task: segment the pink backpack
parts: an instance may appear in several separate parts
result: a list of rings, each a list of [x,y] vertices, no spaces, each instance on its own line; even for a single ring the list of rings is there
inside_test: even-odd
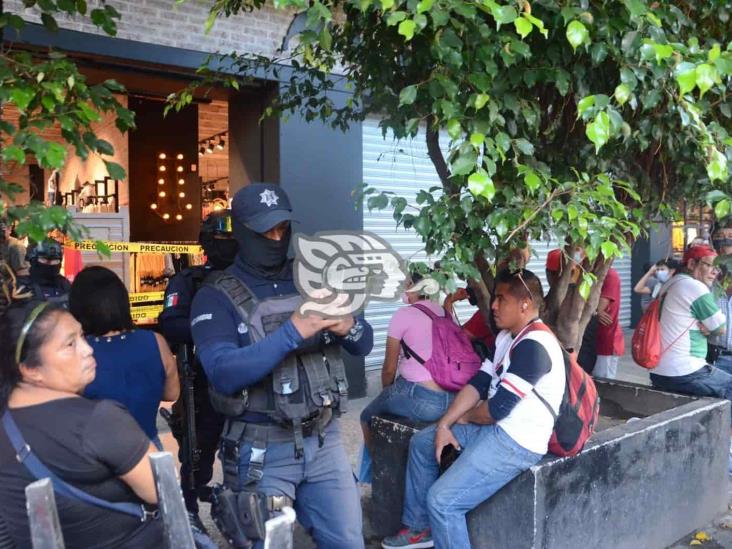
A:
[[[434,381],[441,387],[449,391],[459,391],[480,370],[481,360],[473,349],[470,339],[447,312],[443,316],[439,316],[426,306],[418,303],[411,305],[429,316],[432,321],[432,356],[426,361],[419,357],[402,339],[401,344],[406,357],[415,359],[429,371]]]

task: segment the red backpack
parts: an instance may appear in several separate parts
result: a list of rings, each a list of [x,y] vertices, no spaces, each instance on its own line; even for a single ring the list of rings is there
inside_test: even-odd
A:
[[[634,330],[632,338],[632,356],[634,361],[640,366],[647,369],[652,369],[656,367],[660,359],[661,354],[660,313],[660,300],[658,297],[651,301]]]
[[[683,332],[662,351],[661,346],[661,328],[660,324],[661,302],[672,286],[673,281],[664,292],[651,301],[634,330],[632,338],[632,357],[638,365],[649,370],[657,367],[661,356],[667,351],[697,323],[694,319],[687,329]]]
[[[419,357],[402,339],[401,343],[405,356],[413,358],[423,365],[430,373],[434,381],[441,387],[449,391],[460,391],[478,371],[481,365],[481,360],[474,350],[469,338],[446,311],[444,316],[439,316],[425,305],[417,303],[412,306],[429,316],[432,321],[432,356],[426,361]]]
[[[585,372],[576,360],[576,353],[569,353],[562,348],[566,380],[566,384],[558,415],[547,401],[533,388],[533,392],[552,414],[555,422],[554,429],[548,445],[549,452],[560,457],[573,456],[579,453],[593,433],[598,421],[600,401],[595,384],[590,375]],[[512,343],[510,351],[522,337],[531,331],[540,330],[554,335],[551,329],[541,322],[533,322],[518,339]]]

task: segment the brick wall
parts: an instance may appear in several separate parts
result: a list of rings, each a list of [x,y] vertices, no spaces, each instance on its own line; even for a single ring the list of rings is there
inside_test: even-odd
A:
[[[254,53],[274,56],[293,17],[293,12],[277,10],[270,6],[257,11],[219,20],[208,35],[204,35],[204,26],[207,15],[207,8],[212,2],[204,2],[200,5],[194,0],[179,5],[173,0],[110,0],[106,2],[121,13],[117,34],[119,38],[204,52],[231,51]],[[58,17],[59,25],[67,29],[96,34],[105,34],[101,30],[91,24],[88,18],[76,18]],[[38,9],[25,9],[21,0],[4,0],[5,12],[19,14],[28,21],[40,22]],[[90,9],[96,4],[93,0],[88,3]]]

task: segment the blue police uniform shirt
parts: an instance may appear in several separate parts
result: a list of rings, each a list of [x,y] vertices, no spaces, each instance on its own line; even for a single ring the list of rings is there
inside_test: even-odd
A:
[[[197,293],[192,303],[190,326],[197,353],[209,381],[218,392],[230,395],[258,382],[266,376],[292,351],[298,348],[303,339],[290,319],[264,339],[252,344],[245,324],[233,305],[223,293],[210,286],[203,286]],[[261,278],[244,271],[238,258],[226,271],[244,282],[258,299],[296,294],[297,290],[292,279],[274,280]],[[357,356],[366,356],[373,348],[373,330],[363,317],[358,316],[353,329],[345,337],[331,336],[348,352]]]
[[[185,269],[171,278],[168,282],[165,292],[164,307],[158,318],[158,322],[161,332],[171,346],[178,345],[193,344],[190,325],[190,316],[191,306],[196,289],[196,276],[200,277],[199,288],[202,287],[203,279],[214,270],[211,266],[205,266],[193,267]]]

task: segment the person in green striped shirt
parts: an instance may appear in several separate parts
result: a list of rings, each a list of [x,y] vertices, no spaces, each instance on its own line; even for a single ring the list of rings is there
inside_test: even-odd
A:
[[[683,266],[672,279],[664,284],[660,291],[661,300],[660,315],[661,339],[661,356],[658,365],[650,375],[652,384],[655,388],[677,393],[732,399],[732,375],[707,363],[708,337],[725,331],[726,315],[720,309],[716,300],[710,289],[719,271],[715,261],[717,254],[714,249],[705,244],[687,248],[683,261]]]

